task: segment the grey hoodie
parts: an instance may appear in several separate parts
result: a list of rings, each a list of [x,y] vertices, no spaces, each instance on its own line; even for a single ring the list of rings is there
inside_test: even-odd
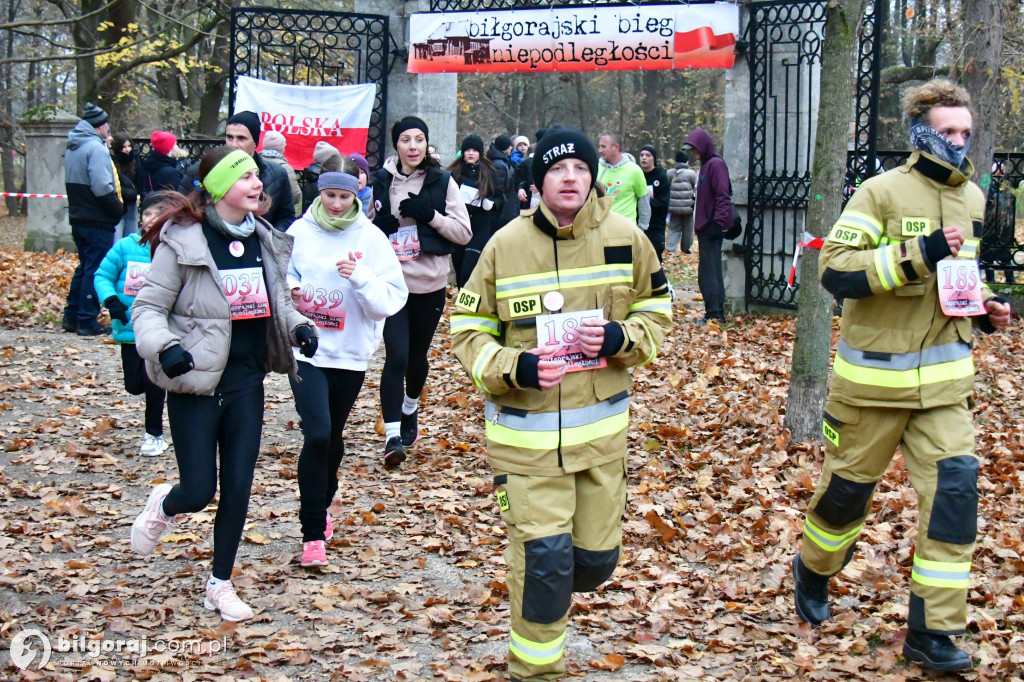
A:
[[[113,160],[103,138],[95,128],[84,120],[80,120],[68,134],[67,151],[64,158],[66,191],[68,195],[69,221],[73,226],[113,230],[122,217],[125,210],[119,195]]]

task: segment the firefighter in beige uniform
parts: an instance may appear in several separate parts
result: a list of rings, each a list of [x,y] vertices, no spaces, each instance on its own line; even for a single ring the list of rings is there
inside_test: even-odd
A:
[[[630,379],[628,368],[651,361],[672,323],[667,281],[649,241],[632,221],[611,212],[611,198],[599,198],[595,188],[597,155],[592,143],[576,130],[556,128],[540,140],[532,165],[535,183],[541,191],[541,204],[507,225],[490,240],[466,286],[459,292],[451,319],[452,349],[479,389],[486,391],[486,437],[501,515],[508,528],[507,581],[511,602],[509,673],[514,680],[552,680],[564,674],[563,646],[572,591],[592,591],[610,577],[618,561],[625,496],[625,465]],[[559,344],[576,355],[560,360]]]
[[[866,181],[855,193],[825,241],[818,267],[823,287],[845,301],[823,428],[828,443],[822,475],[805,517],[802,552],[793,559],[798,617],[816,626],[829,617],[828,580],[851,561],[874,491],[899,445],[919,501],[918,537],[914,553],[904,656],[936,671],[971,668],[971,660],[949,638],[965,632],[966,596],[977,525],[977,470],[971,409],[974,375],[971,347],[972,317],[958,316],[974,307],[974,323],[986,333],[1008,326],[1010,305],[980,285],[976,258],[985,206],[984,194],[969,179],[974,170],[966,155],[972,121],[967,92],[947,81],[935,80],[908,92],[904,99],[915,150],[905,165]],[[944,304],[939,293],[954,295]]]

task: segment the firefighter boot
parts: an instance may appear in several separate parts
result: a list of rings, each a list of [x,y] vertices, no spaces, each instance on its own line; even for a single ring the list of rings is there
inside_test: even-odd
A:
[[[792,562],[795,587],[795,603],[797,614],[801,620],[817,627],[831,616],[828,601],[828,589],[829,577],[816,574],[804,566],[798,553]]]
[[[952,671],[967,670],[972,667],[972,660],[967,654],[956,647],[948,635],[939,635],[908,629],[903,648],[903,656],[909,660],[916,662],[925,668],[938,671]]]

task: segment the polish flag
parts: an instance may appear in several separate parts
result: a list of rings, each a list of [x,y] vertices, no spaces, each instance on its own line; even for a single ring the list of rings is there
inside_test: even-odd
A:
[[[280,132],[286,139],[285,158],[294,169],[300,170],[313,163],[313,151],[317,143],[322,140],[335,147],[345,156],[355,152],[365,155],[370,121],[377,88],[375,83],[340,86],[313,86],[280,84],[244,76],[238,76],[234,112],[253,111],[259,115],[263,133],[272,130]],[[262,151],[262,135],[256,150]]]

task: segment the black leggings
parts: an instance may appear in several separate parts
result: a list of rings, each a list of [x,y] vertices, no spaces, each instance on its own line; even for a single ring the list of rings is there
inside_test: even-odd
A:
[[[210,396],[170,393],[167,398],[168,416],[179,473],[180,482],[171,489],[163,503],[164,514],[169,515],[202,511],[218,491],[217,453],[220,453],[219,497],[214,528],[213,577],[224,581],[230,578],[246,518],[255,466],[259,452],[264,408],[264,390],[261,384]]]
[[[428,352],[445,304],[445,289],[424,294],[410,293],[406,304],[400,311],[386,320],[383,333],[386,355],[380,383],[380,395],[383,418],[386,423],[401,421],[403,397],[418,398],[426,382],[429,367]]]
[[[300,493],[300,507],[299,516],[304,541],[323,540],[326,529],[326,511],[338,489],[338,470],[344,455],[343,429],[363,383],[365,372],[332,368],[321,368],[299,360],[297,378],[290,381],[301,423],[304,440],[298,463],[298,481]]]
[[[121,355],[125,390],[132,395],[139,395],[145,393],[145,432],[154,436],[161,436],[163,432],[162,423],[165,398],[165,391],[153,383],[148,377],[145,366],[145,362],[138,354],[135,344],[123,343],[121,347]]]

